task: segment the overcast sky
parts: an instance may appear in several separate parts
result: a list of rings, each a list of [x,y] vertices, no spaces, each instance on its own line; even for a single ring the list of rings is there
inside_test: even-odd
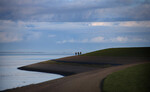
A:
[[[62,53],[64,52],[69,53],[77,51],[87,52],[106,48],[115,47],[137,47],[150,46],[150,0],[0,0],[0,51],[13,51],[18,52],[22,51],[31,52],[51,52]]]
[[[0,19],[3,20],[22,21],[44,21],[50,22],[48,21],[61,22],[95,22],[104,21],[102,22],[109,21],[145,21],[150,20],[150,0],[0,0]]]

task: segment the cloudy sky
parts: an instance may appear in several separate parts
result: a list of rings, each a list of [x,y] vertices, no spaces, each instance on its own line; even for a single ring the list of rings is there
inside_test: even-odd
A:
[[[7,52],[42,52],[61,53],[65,52],[70,53],[77,51],[87,52],[106,48],[117,47],[143,47],[150,46],[150,0],[0,0],[0,52],[6,51]]]

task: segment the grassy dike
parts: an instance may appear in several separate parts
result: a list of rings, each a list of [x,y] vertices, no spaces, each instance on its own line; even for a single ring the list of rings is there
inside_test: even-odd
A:
[[[109,64],[92,64],[84,63],[86,64],[82,63],[84,64],[80,63],[70,62],[60,62],[49,60],[48,61],[40,62],[42,64],[51,64],[64,65],[76,66],[80,66],[91,67],[97,67],[102,68],[111,67],[113,65]]]
[[[148,64],[142,64],[131,67],[128,68],[117,72],[112,73],[112,74],[107,76],[104,80],[103,85],[103,92],[149,92],[150,90],[149,91],[150,85],[150,63],[146,63]]]
[[[88,53],[81,55],[84,56],[107,56],[122,57],[150,57],[150,52],[149,54],[150,50],[150,47],[131,47],[129,48],[112,48],[100,50]]]
[[[101,50],[84,54],[82,55],[77,56],[73,56],[56,59],[45,61],[38,63],[25,66],[20,67],[17,69],[32,71],[46,72],[51,73],[60,74],[66,76],[83,72],[85,72],[93,70],[100,68],[104,68],[119,65],[130,64],[134,63],[141,62],[149,61],[149,58],[150,56],[148,52],[150,52],[150,47],[133,47],[131,48],[113,48]]]

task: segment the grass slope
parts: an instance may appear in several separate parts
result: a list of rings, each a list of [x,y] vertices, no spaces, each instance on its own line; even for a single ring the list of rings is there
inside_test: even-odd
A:
[[[111,48],[97,51],[88,53],[87,54],[83,54],[83,56],[116,56],[131,57],[150,57],[149,51],[150,53],[150,47],[133,47],[131,48]]]
[[[103,92],[150,92],[150,63],[146,63],[148,64],[142,64],[131,67],[128,68],[117,72],[110,74],[112,75],[107,76],[105,80],[104,81],[103,88]]]
[[[76,63],[64,62],[60,62],[48,60],[49,61],[39,62],[41,63],[45,64],[43,63],[48,64],[52,64],[65,65],[77,66],[81,66],[92,67],[98,67],[102,68],[111,67],[113,65],[109,64],[85,64],[87,63],[84,64],[80,63]]]

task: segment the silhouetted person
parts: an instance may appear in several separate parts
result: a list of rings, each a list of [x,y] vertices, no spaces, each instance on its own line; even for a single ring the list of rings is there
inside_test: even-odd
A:
[[[80,52],[80,56],[82,53],[83,52]]]
[[[79,51],[78,54],[79,55],[80,55]]]
[[[75,52],[75,55],[77,55],[77,52]]]

